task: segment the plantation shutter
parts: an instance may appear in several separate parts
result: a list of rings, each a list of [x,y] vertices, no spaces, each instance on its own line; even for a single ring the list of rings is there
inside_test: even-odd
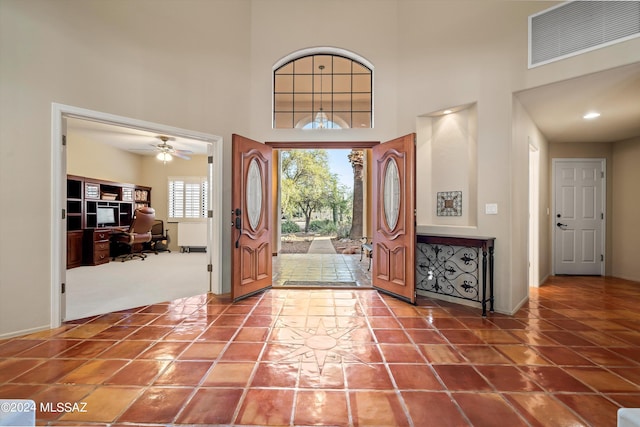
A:
[[[169,180],[169,190],[168,205],[169,218],[177,218],[175,219],[185,218],[194,219],[207,217],[208,203],[208,195],[207,197],[208,183],[206,177],[171,177]]]

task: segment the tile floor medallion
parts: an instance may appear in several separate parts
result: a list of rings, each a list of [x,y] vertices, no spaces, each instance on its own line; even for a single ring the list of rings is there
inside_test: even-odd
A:
[[[366,364],[364,360],[358,357],[358,351],[354,348],[358,346],[357,334],[351,334],[358,330],[365,331],[364,322],[356,321],[361,324],[342,328],[338,326],[326,327],[324,318],[320,318],[317,325],[305,329],[288,325],[284,323],[276,325],[286,330],[290,338],[283,340],[283,344],[290,347],[292,351],[275,362],[287,361],[301,357],[301,361],[305,367],[312,368],[321,375],[326,363],[354,362]]]

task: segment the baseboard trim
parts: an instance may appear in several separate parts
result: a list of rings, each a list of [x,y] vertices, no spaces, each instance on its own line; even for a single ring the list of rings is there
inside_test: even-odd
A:
[[[0,334],[0,339],[7,339],[30,334],[43,331],[46,330],[51,329],[50,325],[45,325],[47,326],[41,326],[27,329]]]

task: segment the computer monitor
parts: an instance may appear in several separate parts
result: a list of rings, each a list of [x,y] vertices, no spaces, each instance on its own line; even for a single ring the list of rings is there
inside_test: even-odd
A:
[[[118,224],[116,220],[117,216],[117,207],[97,207],[97,226],[102,227],[117,226]]]

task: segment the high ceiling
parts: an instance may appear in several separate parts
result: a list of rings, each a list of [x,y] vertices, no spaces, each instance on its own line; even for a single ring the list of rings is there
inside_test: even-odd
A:
[[[534,122],[550,143],[563,142],[613,142],[640,136],[640,63],[621,67],[519,92],[516,96],[527,110]],[[67,121],[69,135],[81,135],[99,142],[111,145],[143,155],[156,155],[153,145],[160,143],[158,135],[148,131],[71,118]],[[179,150],[188,150],[196,154],[206,154],[206,145],[199,141],[176,137],[169,143]],[[591,111],[597,111],[602,115],[596,119],[586,120],[581,116]]]
[[[527,110],[534,122],[550,143],[563,142],[613,142],[640,136],[640,63],[621,67],[519,92],[517,97]],[[600,117],[590,120],[583,119],[583,115],[592,111],[600,112]]]

